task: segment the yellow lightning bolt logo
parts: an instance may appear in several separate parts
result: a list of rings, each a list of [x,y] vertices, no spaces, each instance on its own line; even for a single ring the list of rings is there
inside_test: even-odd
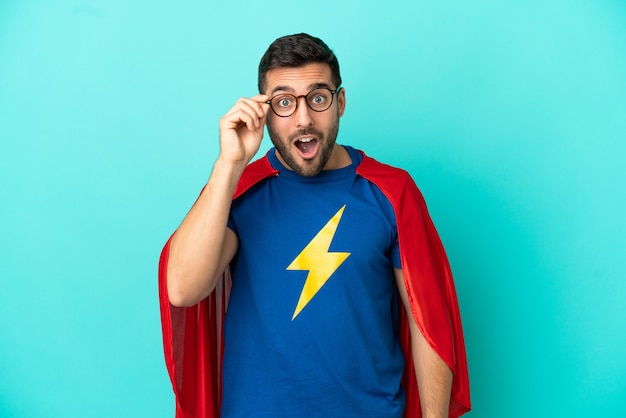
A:
[[[329,278],[346,259],[352,253],[344,252],[329,252],[329,248],[346,205],[344,205],[328,222],[309,243],[292,262],[287,268],[287,270],[309,270],[308,274],[294,313],[292,319],[293,320],[310,301],[326,282]]]

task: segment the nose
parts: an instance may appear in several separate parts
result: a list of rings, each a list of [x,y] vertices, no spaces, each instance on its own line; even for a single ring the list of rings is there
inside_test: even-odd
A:
[[[306,101],[306,97],[301,97],[296,100],[298,100],[298,104],[294,113],[292,116],[294,119],[296,127],[307,127],[313,125],[313,120],[311,112],[313,112],[309,107]]]

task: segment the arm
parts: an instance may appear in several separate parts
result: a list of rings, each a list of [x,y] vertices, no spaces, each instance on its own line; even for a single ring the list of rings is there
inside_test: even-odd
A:
[[[423,418],[447,418],[451,394],[452,376],[452,371],[425,339],[414,319],[410,307],[402,270],[394,267],[394,272],[398,289],[409,320],[409,325],[411,340],[411,347],[415,373],[418,385]]]
[[[167,272],[167,285],[170,302],[176,306],[191,306],[208,296],[215,287],[221,274],[238,249],[238,238],[227,226],[232,199],[236,186],[246,166],[259,149],[265,123],[265,119],[269,106],[263,102],[268,99],[263,94],[248,98],[241,98],[220,121],[220,153],[206,186],[172,238],[171,242]]]

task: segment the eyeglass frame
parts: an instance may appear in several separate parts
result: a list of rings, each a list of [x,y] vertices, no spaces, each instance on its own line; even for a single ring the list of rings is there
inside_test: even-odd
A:
[[[280,93],[275,95],[268,100],[264,102],[269,105],[272,111],[276,116],[285,118],[293,116],[296,112],[300,102],[300,98],[305,98],[305,102],[308,108],[315,112],[319,113],[324,112],[331,108],[334,102],[334,95],[340,91],[343,87],[339,86],[333,90],[327,87],[321,87],[315,88],[304,95],[296,96],[290,93]],[[307,99],[307,96],[317,90],[328,90],[331,94],[331,100],[329,105],[326,109],[322,110],[316,110],[312,108]],[[288,95],[294,97],[296,105],[295,106],[293,112],[288,115],[281,115],[276,112],[272,105],[272,102],[274,98],[281,95]]]

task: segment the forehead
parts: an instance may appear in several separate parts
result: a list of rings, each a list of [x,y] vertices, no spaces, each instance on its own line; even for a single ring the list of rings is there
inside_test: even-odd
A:
[[[305,94],[311,89],[322,86],[334,87],[331,80],[332,77],[329,65],[325,63],[312,63],[301,67],[282,67],[269,70],[266,74],[266,94],[271,95],[278,91],[285,91],[294,93]]]

